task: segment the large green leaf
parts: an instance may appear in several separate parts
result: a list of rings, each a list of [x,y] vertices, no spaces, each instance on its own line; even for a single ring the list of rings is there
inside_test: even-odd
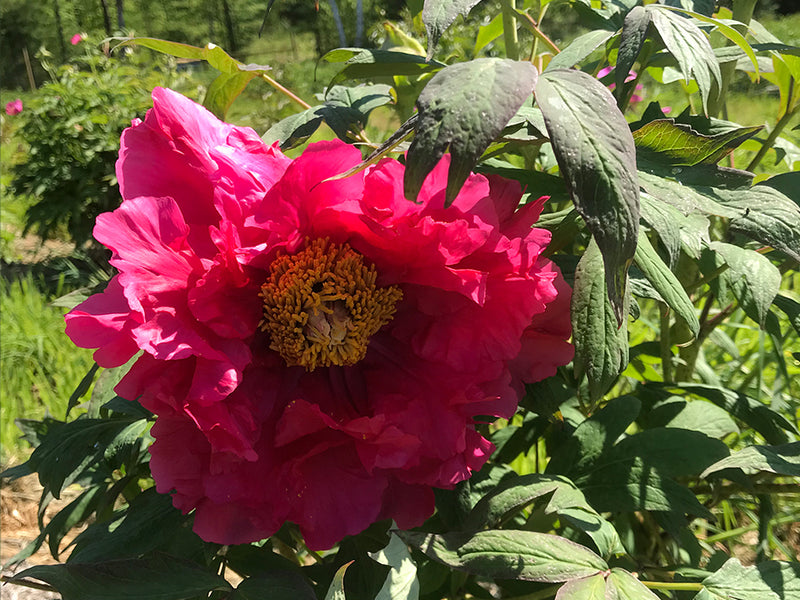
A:
[[[608,583],[609,587],[613,586],[616,590],[617,596],[610,596],[619,600],[659,600],[659,598],[640,581],[626,570],[619,568],[613,568],[608,578]]]
[[[354,48],[339,48],[330,51],[319,59],[331,63],[343,63],[343,67],[331,80],[328,87],[332,86],[348,79],[366,79],[378,77],[383,78],[395,75],[413,76],[437,71],[445,66],[437,61],[426,61],[424,57],[411,53],[393,50],[389,50]]]
[[[433,56],[437,44],[442,34],[456,19],[460,15],[466,17],[471,9],[482,0],[424,0],[423,10],[421,15],[428,37],[427,59],[430,60]]]
[[[512,530],[488,530],[475,533],[428,534],[421,532],[399,532],[400,537],[408,544],[419,549],[429,557],[452,568],[487,577],[496,578],[556,583],[589,576],[605,571],[608,567],[604,560],[585,547],[560,537],[542,533]]]
[[[636,150],[628,126],[609,91],[593,77],[576,70],[553,70],[543,74],[536,87],[536,100],[542,111],[555,155],[573,201],[595,239],[602,253],[609,299],[618,325],[622,325],[625,317],[625,296],[627,270],[636,249],[639,219],[639,187],[636,175]]]
[[[393,534],[387,547],[375,553],[370,553],[370,558],[383,565],[388,565],[391,569],[382,587],[374,600],[417,600],[419,596],[419,582],[417,576],[417,568],[405,544]]]
[[[710,466],[702,473],[701,477],[729,468],[740,468],[747,474],[753,474],[759,472],[766,472],[793,477],[800,477],[800,441],[774,446],[751,446],[734,453]]]
[[[800,562],[765,561],[753,566],[744,566],[735,558],[731,558],[717,571],[702,581],[704,589],[696,598],[704,598],[711,600],[794,600],[800,596]]]
[[[714,192],[718,202],[728,208],[735,210],[737,214],[731,219],[730,226],[731,231],[745,235],[761,243],[770,245],[796,260],[800,262],[800,206],[776,189],[767,185],[757,185],[748,189],[740,190],[715,189]]]
[[[767,258],[755,251],[723,242],[714,241],[709,244],[709,248],[715,252],[728,265],[728,270],[721,275],[727,282],[746,314],[764,329],[769,309],[781,285],[781,273]]]
[[[710,437],[720,439],[731,433],[740,433],[739,428],[731,417],[728,412],[714,404],[700,400],[688,401],[678,396],[674,396],[656,404],[653,408],[648,411],[643,419],[648,428],[659,427],[673,427],[700,432]]]
[[[700,212],[702,214],[732,218],[738,217],[742,213],[734,207],[729,207],[718,202],[718,197],[707,195],[694,187],[676,179],[670,178],[657,174],[639,171],[639,180],[643,188],[649,195],[663,203],[673,206],[686,216]],[[681,171],[681,167],[676,167],[674,171]]]
[[[224,119],[229,107],[252,79],[272,69],[268,65],[244,64],[230,56],[221,48],[212,43],[200,47],[148,37],[136,37],[134,38],[120,38],[122,44],[134,44],[142,46],[176,57],[197,60],[203,60],[221,73],[209,86],[202,104],[219,118]]]
[[[383,84],[352,87],[335,86],[328,90],[323,104],[289,116],[273,125],[261,138],[270,145],[277,141],[284,150],[297,146],[310,137],[324,121],[340,139],[347,140],[350,130],[364,128],[371,110],[394,101],[394,97],[390,86]]]
[[[613,526],[600,516],[588,503],[580,490],[566,477],[541,474],[531,474],[504,480],[478,502],[468,516],[465,525],[466,529],[478,529],[484,526],[491,528],[499,526],[524,507],[541,498],[548,499],[544,510],[546,514],[557,514],[575,527],[590,536],[603,556],[623,551],[618,535]]]
[[[636,250],[635,259],[637,265],[642,271],[661,297],[687,324],[695,337],[699,334],[700,325],[694,307],[678,279],[661,259],[644,232],[640,230],[639,243]]]
[[[726,388],[710,385],[686,383],[679,385],[660,383],[648,383],[640,389],[639,394],[650,394],[661,398],[684,394],[691,394],[709,400],[749,426],[762,435],[768,443],[778,445],[789,442],[786,431],[797,433],[793,425],[781,415],[762,403],[740,392]]]
[[[603,396],[627,365],[628,355],[627,323],[623,321],[621,327],[608,298],[603,257],[597,244],[592,240],[580,260],[576,269],[572,300],[571,314],[575,352],[574,364],[576,376],[580,377],[585,373],[588,379],[591,400],[596,401]]]
[[[301,575],[292,571],[279,571],[274,571],[245,579],[238,585],[234,593],[230,596],[230,600],[317,600],[314,590],[306,579]]]
[[[606,29],[597,29],[584,34],[575,39],[565,48],[550,60],[544,72],[556,69],[569,69],[584,60],[601,45],[611,38],[614,32]]]
[[[692,19],[681,16],[663,7],[653,4],[645,8],[650,14],[651,20],[670,54],[675,57],[687,83],[693,78],[699,88],[704,108],[706,112],[710,95],[713,89],[717,94],[720,86],[721,75],[718,63],[712,47],[707,37]]]
[[[446,204],[452,203],[481,154],[500,133],[531,93],[539,73],[530,63],[492,58],[485,58],[450,66],[435,75],[420,94],[417,103],[420,117],[416,133],[407,154],[404,187],[407,199],[416,200],[425,178],[449,148],[451,156],[446,193]]]
[[[569,581],[559,588],[558,592],[556,593],[555,600],[607,600],[606,579],[603,574],[597,574],[592,576]]]
[[[34,579],[43,581],[54,587],[62,596],[64,600],[189,600],[216,590],[231,591],[231,585],[217,574],[194,563],[166,555],[159,554],[146,558],[109,561],[97,563],[42,565],[31,567],[10,578],[10,582]]]
[[[704,243],[710,241],[708,232],[710,223],[704,215],[696,213],[686,215],[672,205],[658,200],[643,191],[641,198],[642,219],[658,233],[659,240],[667,252],[669,266],[674,266],[677,262],[682,247],[688,255],[696,259],[699,258]]]
[[[646,39],[650,21],[650,14],[642,6],[636,6],[625,16],[622,28],[615,72],[615,94],[619,100],[625,92],[625,81],[641,51]]]
[[[695,130],[688,124],[677,123],[674,119],[660,119],[649,122],[632,133],[638,149],[657,154],[659,160],[666,164],[678,166],[690,166],[703,163],[715,164],[743,142],[761,130],[761,126],[737,128],[713,135],[705,135]]]

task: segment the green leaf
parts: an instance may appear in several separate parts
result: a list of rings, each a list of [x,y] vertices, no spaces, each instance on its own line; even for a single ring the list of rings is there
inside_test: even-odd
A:
[[[739,428],[727,412],[713,403],[702,401],[688,401],[678,396],[674,396],[656,404],[646,415],[645,421],[648,428],[661,427],[672,427],[700,432],[712,438],[721,439],[729,433],[740,433]]]
[[[711,136],[701,134],[686,124],[676,123],[674,119],[659,119],[647,123],[632,134],[638,149],[656,153],[660,161],[666,164],[678,166],[690,166],[703,163],[714,164],[718,162],[740,144],[764,128],[760,126],[737,128]]]
[[[733,218],[741,214],[739,210],[719,203],[716,196],[712,197],[703,193],[699,190],[678,180],[647,172],[639,171],[639,180],[644,190],[651,196],[659,201],[677,208],[680,212],[687,216],[699,212],[703,214]],[[674,167],[675,175],[681,175],[682,168]]]
[[[712,47],[707,37],[692,20],[678,15],[666,8],[655,5],[650,5],[645,8],[649,12],[653,24],[659,33],[668,51],[675,57],[687,83],[694,78],[699,88],[705,113],[707,112],[708,102],[712,89],[718,94],[721,83],[721,75],[718,63]]]
[[[369,553],[370,558],[381,564],[390,566],[391,570],[386,579],[375,600],[417,600],[419,596],[419,584],[416,565],[412,559],[407,547],[396,535],[392,535],[387,547],[375,553]]]
[[[87,393],[93,382],[99,367],[98,363],[94,363],[90,369],[83,378],[68,400],[65,417],[66,419],[69,415],[71,409],[78,405],[81,398]]]
[[[547,498],[547,503],[544,509],[545,514],[557,514],[574,526],[590,536],[603,556],[623,551],[618,535],[613,526],[600,516],[588,503],[580,490],[567,477],[539,474],[530,474],[523,476],[504,480],[478,502],[468,516],[463,528],[473,530],[487,526],[491,528],[500,526],[525,507],[540,498]]]
[[[774,188],[767,185],[757,185],[745,190],[733,190],[715,189],[714,192],[720,204],[736,211],[736,215],[731,219],[730,228],[732,232],[739,233],[759,242],[770,245],[795,260],[800,261],[800,206]]]
[[[116,443],[126,446],[139,437],[129,428],[135,425],[142,428],[147,424],[143,419],[125,417],[109,419],[96,419],[80,418],[69,423],[62,423],[50,430],[30,457],[30,468],[38,473],[40,483],[58,499],[62,489],[97,466],[110,471],[109,465],[104,462],[107,458],[106,448]]]
[[[305,577],[293,571],[280,571],[276,570],[243,580],[236,588],[235,593],[231,596],[231,600],[317,600],[314,590]]]
[[[404,187],[406,198],[416,200],[425,178],[449,148],[451,156],[446,193],[446,205],[451,204],[481,154],[500,133],[531,93],[539,73],[530,63],[494,58],[486,58],[451,65],[435,75],[426,86],[418,98],[419,122],[415,135],[407,154]]]
[[[769,309],[780,287],[781,281],[781,273],[768,259],[757,252],[730,244],[714,241],[709,244],[709,248],[722,258],[729,268],[723,274],[742,308],[748,316],[764,328]]]
[[[605,394],[628,363],[627,325],[624,321],[620,327],[618,321],[607,295],[603,257],[593,238],[576,267],[572,301],[571,314],[575,352],[575,375],[579,378],[585,373],[588,379],[591,401],[596,401]]]
[[[424,0],[422,15],[422,20],[425,26],[428,37],[428,44],[427,59],[430,60],[433,56],[437,44],[442,34],[456,19],[460,15],[466,17],[472,8],[482,0]]]
[[[252,79],[272,69],[268,65],[244,64],[230,56],[220,47],[210,43],[204,47],[200,47],[148,37],[136,37],[134,38],[113,38],[121,41],[120,45],[136,44],[145,47],[176,57],[197,60],[203,60],[220,72],[219,76],[212,81],[207,90],[203,105],[219,118],[224,120],[225,116],[233,101],[237,98]]]
[[[793,327],[798,334],[800,334],[800,301],[782,292],[775,297],[773,303],[776,306],[788,316]]]
[[[751,446],[736,452],[710,466],[700,475],[705,478],[710,474],[729,468],[738,468],[750,475],[760,472],[766,472],[793,477],[800,477],[800,441],[774,446]]]
[[[749,426],[761,434],[768,443],[778,445],[788,442],[786,431],[797,433],[793,425],[782,416],[762,403],[739,392],[722,387],[700,384],[683,384],[679,386],[671,384],[649,383],[641,388],[641,393],[667,397],[677,394],[692,394],[709,400]]]
[[[574,579],[564,584],[556,593],[555,600],[607,600],[606,591],[606,579],[603,574],[597,574],[592,576],[578,579]]]
[[[566,48],[562,49],[560,53],[553,57],[546,67],[545,72],[556,69],[569,69],[582,61],[614,35],[614,32],[606,29],[596,29],[580,36],[573,40]]]
[[[665,263],[661,259],[647,237],[646,233],[640,230],[639,243],[636,250],[635,259],[637,265],[667,304],[685,321],[695,338],[699,334],[700,325],[693,305],[680,282]]]
[[[650,14],[642,6],[635,6],[624,18],[615,72],[615,94],[619,100],[625,92],[625,80],[637,59],[645,42],[650,22]]]
[[[662,245],[666,249],[671,267],[676,264],[682,247],[692,258],[699,259],[703,243],[709,241],[708,229],[710,224],[707,218],[700,214],[694,213],[686,215],[673,206],[652,197],[646,193],[641,193],[641,201],[642,219],[657,232]]]
[[[571,197],[602,252],[610,305],[619,326],[624,322],[627,269],[633,258],[637,241],[639,217],[639,187],[636,176],[636,158],[635,147],[628,125],[605,86],[589,75],[576,70],[554,70],[543,74],[536,87],[536,100],[543,113],[554,152]]]
[[[472,53],[476,56],[480,53],[479,52],[495,39],[503,34],[503,15],[502,12],[496,15],[489,23],[480,27],[476,39],[475,45]]]
[[[75,538],[73,550],[68,560],[69,563],[98,563],[111,559],[125,559],[138,557],[156,550],[186,557],[191,552],[198,553],[202,551],[202,540],[187,527],[188,518],[173,506],[169,495],[158,494],[154,488],[150,488],[134,498],[128,507],[113,514],[110,519],[94,522]]]
[[[329,588],[325,596],[325,600],[346,600],[344,588],[344,577],[347,570],[353,561],[350,561],[339,568],[336,572]]]
[[[658,600],[660,599],[639,580],[627,571],[616,567],[612,569],[608,579],[608,585],[615,588],[617,593],[616,600]],[[611,597],[614,597],[612,593]]]
[[[324,120],[339,138],[346,141],[351,130],[364,128],[371,111],[380,106],[388,104],[395,100],[390,86],[383,84],[353,87],[335,86],[327,92],[324,104],[293,114],[273,125],[261,138],[270,145],[278,141],[282,150],[293,148],[302,143],[316,131]]]
[[[38,579],[51,585],[61,594],[64,600],[188,600],[215,590],[232,591],[231,586],[221,577],[199,565],[170,556],[159,554],[147,558],[110,561],[99,563],[40,565],[25,570],[9,578],[10,582],[28,581],[32,579]]]
[[[800,562],[765,561],[753,566],[742,566],[738,559],[732,557],[717,571],[702,581],[705,591],[709,592],[714,600],[793,600],[800,597]]]
[[[445,65],[436,61],[426,61],[424,57],[412,53],[390,50],[351,48],[338,48],[323,55],[320,59],[330,63],[344,63],[343,67],[333,78],[328,85],[329,88],[348,79],[365,79],[398,75],[411,76],[434,72],[442,69]]]
[[[557,536],[535,532],[511,530],[488,530],[472,534],[454,533],[441,535],[418,532],[399,532],[398,534],[406,543],[419,549],[429,557],[452,568],[487,577],[496,578],[556,583],[594,575],[609,568],[604,560],[585,547]]]

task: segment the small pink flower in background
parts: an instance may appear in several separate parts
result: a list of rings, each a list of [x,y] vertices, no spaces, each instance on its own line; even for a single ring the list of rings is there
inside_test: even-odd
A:
[[[633,93],[628,103],[632,105],[643,100],[643,97],[635,93],[636,92],[643,90],[643,85],[637,84]],[[597,79],[602,79],[613,71],[615,67],[613,66],[608,66],[600,70],[597,75]],[[635,79],[637,75],[635,71],[629,71],[628,75],[625,80],[626,83]],[[616,86],[615,82],[608,85],[610,90],[614,90]]]
[[[85,33],[83,32],[81,33],[77,33],[72,36],[71,40],[70,40],[72,45],[76,45],[85,40],[89,36]]]
[[[106,289],[67,314],[67,333],[80,347],[97,348],[94,359],[103,367],[119,366],[144,351],[115,390],[157,414],[150,464],[158,492],[172,494],[172,502],[183,512],[194,511],[194,529],[203,539],[227,545],[251,542],[273,535],[286,520],[298,524],[310,549],[325,549],[379,520],[392,519],[402,528],[418,526],[434,512],[433,487],[452,488],[484,465],[494,447],[475,427],[485,416],[511,418],[527,383],[542,380],[571,360],[570,290],[556,266],[541,255],[551,238],[548,231],[533,228],[546,197],[517,208],[522,194],[519,183],[471,174],[452,206],[444,207],[449,158],[443,159],[424,182],[417,204],[403,198],[404,165],[390,158],[346,179],[328,179],[361,162],[360,151],[339,141],[314,143],[295,161],[265,145],[253,130],[223,123],[202,107],[170,90],[155,88],[153,109],[123,133],[117,171],[123,202],[117,210],[99,216],[93,234],[112,251],[111,263],[118,271]]]
[[[18,98],[14,100],[7,103],[5,107],[5,111],[7,115],[11,116],[16,115],[22,112],[23,108],[23,104],[21,99]]]

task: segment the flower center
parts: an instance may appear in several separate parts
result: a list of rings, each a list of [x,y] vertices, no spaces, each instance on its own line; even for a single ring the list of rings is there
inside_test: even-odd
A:
[[[319,366],[352,365],[364,358],[370,337],[393,318],[396,304],[403,295],[397,285],[380,288],[375,285],[376,273],[374,266],[365,267],[362,256],[345,244],[330,244],[327,239],[318,239],[309,243],[306,248],[294,255],[283,255],[276,258],[270,266],[270,276],[261,288],[264,316],[259,327],[271,336],[270,348],[278,352],[289,366],[303,366],[310,372]]]

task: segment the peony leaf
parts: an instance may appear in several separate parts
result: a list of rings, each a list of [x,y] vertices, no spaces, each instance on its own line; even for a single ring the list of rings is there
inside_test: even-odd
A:
[[[594,575],[609,568],[604,560],[587,548],[558,536],[536,532],[513,530],[487,530],[472,534],[464,533],[454,533],[441,535],[406,531],[397,533],[406,543],[419,549],[429,557],[452,568],[487,577],[496,578],[556,583]]]
[[[597,574],[592,576],[578,579],[574,579],[564,584],[556,593],[555,600],[607,600],[607,584],[606,579],[603,574]]]
[[[136,37],[134,38],[111,38],[120,41],[119,46],[134,44],[149,48],[175,57],[196,60],[203,60],[221,73],[209,86],[202,104],[220,119],[224,119],[226,114],[232,103],[241,93],[252,79],[272,69],[268,65],[244,64],[230,56],[221,48],[210,42],[204,47],[200,47],[148,37]]]
[[[689,166],[703,163],[708,164],[715,164],[743,142],[761,130],[763,126],[740,127],[714,135],[703,135],[686,124],[676,123],[674,119],[660,119],[649,122],[632,133],[638,150],[656,153],[662,163],[677,166]]]
[[[317,600],[313,589],[305,577],[293,571],[286,570],[276,571],[271,572],[247,578],[238,585],[234,593],[230,596],[230,600]]]
[[[189,600],[216,590],[229,592],[233,589],[223,578],[197,564],[164,554],[156,554],[146,558],[108,561],[97,563],[39,565],[25,570],[8,579],[9,582],[20,582],[35,579],[48,583],[60,593],[64,600]]]
[[[351,129],[364,127],[371,111],[380,106],[394,102],[395,97],[390,86],[383,84],[352,87],[335,86],[328,90],[324,104],[293,114],[273,125],[261,138],[269,145],[278,142],[282,150],[290,149],[302,143],[312,135],[324,121],[340,139],[347,140]]]
[[[482,0],[424,0],[421,16],[426,29],[428,40],[427,60],[431,60],[439,40],[444,31],[449,28],[459,15],[466,17],[472,8]]]
[[[67,563],[98,563],[103,561],[133,558],[155,551],[167,551],[187,558],[196,556],[202,559],[203,541],[186,526],[189,518],[183,515],[173,505],[169,495],[158,494],[153,487],[134,497],[126,509],[117,511],[106,520],[93,522],[75,538],[73,550],[68,559]]]
[[[800,597],[800,562],[765,561],[753,566],[744,566],[735,558],[730,558],[720,569],[703,580],[704,591],[709,593],[712,600],[727,600],[731,598],[738,600],[787,600]]]
[[[635,256],[635,262],[667,305],[675,311],[687,324],[695,337],[699,334],[700,324],[693,305],[680,282],[670,269],[662,260],[650,242],[643,230],[641,230]]]
[[[586,374],[589,384],[590,399],[594,402],[603,396],[627,365],[628,355],[627,325],[624,321],[621,327],[608,299],[603,257],[594,238],[582,256],[575,272],[575,279],[572,300],[571,313],[575,351],[575,375],[579,378]]]
[[[584,60],[601,45],[614,35],[615,32],[605,29],[598,29],[584,34],[578,37],[559,53],[552,58],[545,69],[545,72],[556,69],[569,69]]]
[[[793,477],[800,477],[800,441],[774,446],[750,446],[734,453],[727,457],[722,459],[708,467],[700,476],[704,478],[713,473],[730,468],[739,468],[747,474],[753,474],[759,472],[766,472]]]
[[[547,503],[544,509],[545,514],[557,514],[576,528],[584,532],[592,538],[601,554],[605,556],[617,552],[623,551],[618,535],[613,526],[600,516],[588,503],[580,490],[566,477],[556,475],[531,474],[504,480],[478,502],[468,516],[464,528],[476,530],[486,526],[490,528],[499,526],[522,509],[540,498],[547,498]]]
[[[676,394],[684,395],[691,394],[707,399],[728,412],[734,417],[742,421],[762,435],[769,444],[779,445],[788,442],[786,431],[796,433],[795,427],[781,415],[760,402],[741,393],[726,388],[702,384],[683,384],[679,386],[670,384],[649,383],[638,393],[651,394],[663,399]]]
[[[690,19],[679,15],[667,8],[654,5],[650,5],[645,8],[650,14],[651,20],[670,54],[675,57],[687,84],[693,77],[699,88],[703,104],[704,112],[707,112],[709,97],[712,91],[719,93],[721,78],[720,68],[712,47],[708,39],[701,29]]]
[[[328,85],[329,88],[348,79],[360,79],[398,75],[411,76],[434,72],[442,69],[445,65],[436,61],[426,61],[424,57],[411,53],[393,50],[368,49],[356,48],[340,48],[329,51],[319,59],[331,63],[344,63],[343,67],[333,78]]]
[[[795,260],[800,262],[800,206],[776,189],[767,185],[759,185],[748,188],[736,190],[715,189],[714,191],[719,203],[727,208],[735,210],[737,214],[731,219],[730,226],[731,231],[744,235],[761,243],[770,245]]]
[[[612,592],[609,597],[619,600],[659,600],[659,597],[647,588],[642,582],[627,571],[616,567],[612,569],[607,581],[607,587],[616,589],[616,596]]]
[[[542,111],[555,155],[573,201],[595,239],[602,253],[609,299],[618,326],[623,326],[626,304],[624,300],[628,267],[633,258],[637,241],[639,217],[639,186],[637,181],[635,145],[628,126],[609,91],[593,77],[576,70],[557,70],[544,73],[537,84],[536,99]]]
[[[703,214],[731,218],[737,217],[741,212],[717,202],[718,198],[703,193],[699,190],[678,180],[661,176],[656,174],[639,171],[639,179],[643,189],[651,196],[659,201],[674,207],[684,214],[688,216],[699,212]],[[674,170],[681,171],[680,167]]]
[[[636,6],[624,17],[615,72],[615,94],[619,100],[625,92],[625,82],[638,57],[645,42],[650,22],[650,14],[642,6]]]
[[[773,302],[775,306],[785,313],[789,319],[794,329],[800,334],[800,301],[791,297],[784,293],[779,293],[775,298]]]
[[[339,568],[336,572],[324,600],[346,600],[344,588],[344,577],[348,567],[355,561],[350,561]]]
[[[537,70],[530,63],[494,58],[484,58],[450,66],[435,75],[426,86],[418,98],[419,122],[415,135],[407,154],[404,187],[406,197],[415,202],[426,177],[449,148],[451,156],[446,193],[446,205],[452,203],[482,153],[501,132],[532,92],[538,76]]]
[[[699,432],[713,438],[721,439],[730,433],[740,433],[740,429],[725,410],[709,402],[697,401],[687,401],[679,397],[673,397],[657,403],[642,419],[648,428],[661,427],[671,427],[685,429]]]
[[[766,326],[767,315],[780,287],[781,281],[780,271],[765,257],[753,250],[743,248],[723,242],[714,241],[709,244],[709,248],[728,266],[728,270],[721,274],[742,308],[749,317],[759,324],[762,329]]]
[[[708,231],[710,224],[707,218],[701,214],[695,213],[685,215],[672,205],[660,201],[642,191],[641,198],[642,219],[656,231],[662,245],[667,251],[670,266],[674,266],[677,262],[682,247],[692,258],[699,259],[703,243],[710,241]]]
[[[411,556],[405,543],[396,536],[392,534],[389,544],[383,549],[378,552],[368,554],[371,558],[381,564],[390,566],[391,570],[374,600],[417,600],[419,596],[419,582],[417,576],[417,568]]]

